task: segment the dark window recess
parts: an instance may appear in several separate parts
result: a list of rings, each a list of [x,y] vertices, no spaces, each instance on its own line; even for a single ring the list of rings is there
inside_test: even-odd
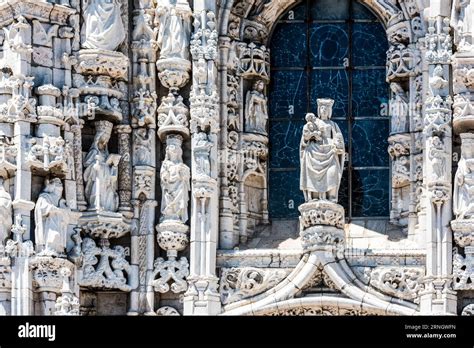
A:
[[[282,16],[276,27],[271,41],[272,77],[269,96],[270,124],[269,208],[272,219],[293,219],[299,216],[298,207],[303,201],[303,196],[299,188],[299,145],[305,114],[309,112],[317,112],[317,98],[333,98],[335,102],[333,120],[338,123],[344,135],[348,156],[339,194],[339,202],[346,208],[346,218],[389,217],[390,170],[389,157],[387,152],[390,120],[386,112],[389,98],[389,89],[385,79],[386,53],[388,46],[383,25],[364,5],[350,0],[308,0],[293,8]]]

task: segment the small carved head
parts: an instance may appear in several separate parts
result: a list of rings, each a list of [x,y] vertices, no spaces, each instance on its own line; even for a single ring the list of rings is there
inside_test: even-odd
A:
[[[62,197],[63,189],[63,185],[60,179],[58,178],[54,178],[52,179],[47,179],[46,182],[45,186],[46,186],[44,191],[48,193],[54,193],[56,196],[61,197]]]
[[[262,80],[257,80],[254,84],[253,89],[258,92],[263,93],[263,92],[265,88],[265,82]]]
[[[332,99],[319,99],[317,100],[318,108],[318,116],[323,120],[327,120],[331,119],[332,115],[332,109],[334,104],[334,100]]]
[[[442,66],[441,65],[437,65],[434,70],[434,76],[439,77],[443,77],[444,73],[444,70]]]
[[[183,140],[182,136],[178,135],[173,135],[168,137],[166,141],[167,144],[166,149],[166,159],[175,163],[182,162],[182,148],[181,148]]]
[[[305,119],[307,123],[314,123],[316,119],[316,115],[313,113],[307,113]]]
[[[111,122],[107,121],[96,121],[95,124],[96,132],[95,141],[94,141],[100,149],[104,149],[106,148],[111,136],[113,128],[113,124]]]

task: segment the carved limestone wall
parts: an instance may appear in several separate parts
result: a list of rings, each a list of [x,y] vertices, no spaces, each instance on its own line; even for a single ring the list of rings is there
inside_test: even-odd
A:
[[[384,24],[389,45],[385,74],[391,101],[380,111],[391,118],[388,152],[391,158],[391,184],[390,223],[399,229],[388,228],[389,221],[369,220],[357,225],[357,221],[347,221],[332,189],[317,193],[305,186],[307,202],[300,206],[301,219],[292,225],[270,220],[268,202],[269,178],[269,95],[272,78],[270,44],[275,23],[300,0],[134,0],[89,1],[85,0],[0,0],[0,315],[216,315],[220,314],[295,315],[376,315],[453,314],[473,315],[468,291],[472,291],[474,251],[474,151],[474,83],[473,0],[424,1],[412,0],[358,0]],[[272,232],[291,228],[293,249],[257,248],[260,229],[270,224],[267,239],[279,240]],[[347,240],[360,232],[357,238],[367,239],[367,250],[353,250]],[[340,157],[344,154],[337,135],[326,137]],[[320,104],[333,105],[326,98]]]

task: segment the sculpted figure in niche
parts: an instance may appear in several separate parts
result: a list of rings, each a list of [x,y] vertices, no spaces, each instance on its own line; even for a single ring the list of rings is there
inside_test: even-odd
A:
[[[472,37],[474,28],[474,3],[471,2],[471,0],[454,0],[452,8],[451,24],[455,29],[455,43],[459,49],[464,50],[469,50],[473,43]]]
[[[189,15],[190,11],[187,1],[181,0],[158,0],[158,4],[156,12],[156,18],[159,24],[159,29],[157,41],[161,51],[160,54],[160,59],[176,58],[187,59],[189,58],[188,48],[191,29],[190,26],[190,19],[186,17]]]
[[[93,143],[85,159],[84,165],[86,169],[84,170],[85,190],[85,195],[89,205],[89,210],[103,210],[111,212],[117,212],[119,204],[119,197],[117,192],[118,188],[118,165],[120,160],[120,156],[115,154],[109,154],[108,145],[111,135],[113,126],[111,122],[107,121],[95,121],[96,133]]]
[[[114,51],[125,40],[126,34],[121,15],[121,4],[119,0],[83,0],[83,17],[84,21],[82,33],[83,48],[92,49],[98,49]]]
[[[392,98],[390,102],[390,114],[392,118],[391,126],[392,130],[392,133],[399,133],[406,132],[406,129],[409,112],[409,104],[407,96],[400,84],[396,83],[391,83],[390,85],[392,92]]]
[[[35,233],[35,240],[39,250],[44,249],[46,253],[63,254],[66,247],[66,236],[70,210],[66,205],[66,201],[62,199],[63,187],[61,180],[57,178],[50,180],[46,180],[44,191],[40,194],[35,207],[35,222],[36,226]]]
[[[429,158],[431,159],[433,168],[433,174],[432,176],[434,180],[441,180],[444,176],[444,172],[446,165],[446,154],[443,142],[438,136],[434,136],[431,140],[431,147],[429,151]]]
[[[453,209],[455,214],[458,219],[467,219],[474,218],[474,137],[470,134],[461,134],[462,143],[461,152],[461,158],[458,164],[458,168],[454,179]]]
[[[135,131],[134,152],[135,165],[152,165],[151,136],[145,128],[140,128]]]
[[[254,132],[266,134],[266,128],[268,117],[267,103],[267,99],[264,94],[265,84],[263,80],[259,80],[255,82],[252,90],[247,93],[246,102],[246,130],[250,132]]]
[[[344,158],[345,149],[343,136],[337,124],[331,120],[334,100],[330,99],[318,99],[318,118],[313,114],[307,114],[300,145],[300,160],[301,164],[300,187],[304,194],[306,203],[313,200],[327,200],[337,204],[338,198],[338,193],[343,172]]]
[[[5,190],[4,183],[4,178],[0,176],[0,245],[4,246],[6,241],[10,235],[12,224],[12,200],[10,194]]]
[[[178,135],[174,136],[168,136],[167,141],[165,161],[164,159],[160,172],[162,192],[162,204],[161,209],[162,215],[161,222],[171,220],[186,223],[188,219],[188,208],[190,185],[190,169],[183,163],[182,156],[182,137]]]
[[[202,132],[198,132],[195,136],[194,152],[195,156],[197,170],[197,174],[200,175],[210,176],[211,172],[210,157],[210,151],[212,147],[212,143],[208,139],[207,133]]]

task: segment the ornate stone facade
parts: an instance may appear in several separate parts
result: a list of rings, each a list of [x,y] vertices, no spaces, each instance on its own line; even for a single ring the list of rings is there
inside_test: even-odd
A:
[[[71,1],[0,0],[0,315],[107,315],[100,302],[118,296],[126,300],[118,312],[134,315],[472,315],[474,303],[465,302],[474,279],[474,0],[419,1],[409,0],[359,0],[337,2],[325,9],[321,1],[273,0],[149,0]],[[360,44],[339,43],[326,45],[311,37],[298,48],[284,28],[285,24],[304,23],[303,6],[314,6],[314,37],[324,36],[324,22],[343,18],[354,26],[349,38]],[[363,91],[375,74],[364,80],[356,75],[366,66],[383,71],[377,91]],[[285,80],[285,69],[302,72],[308,63],[327,67],[301,76],[297,86]],[[388,213],[356,216],[352,212],[370,206]],[[363,41],[360,37],[374,34],[369,25],[382,24],[386,31]],[[384,183],[370,181],[376,171],[385,171]],[[390,91],[375,101],[368,94]],[[284,209],[293,212],[283,218],[274,212]],[[334,47],[346,45],[351,53],[335,51]],[[352,74],[350,88],[343,83],[346,74]],[[301,191],[290,191],[295,177]],[[274,194],[280,191],[286,195],[282,204]],[[370,139],[363,147],[357,142],[359,137]],[[383,142],[374,138],[385,129]]]

